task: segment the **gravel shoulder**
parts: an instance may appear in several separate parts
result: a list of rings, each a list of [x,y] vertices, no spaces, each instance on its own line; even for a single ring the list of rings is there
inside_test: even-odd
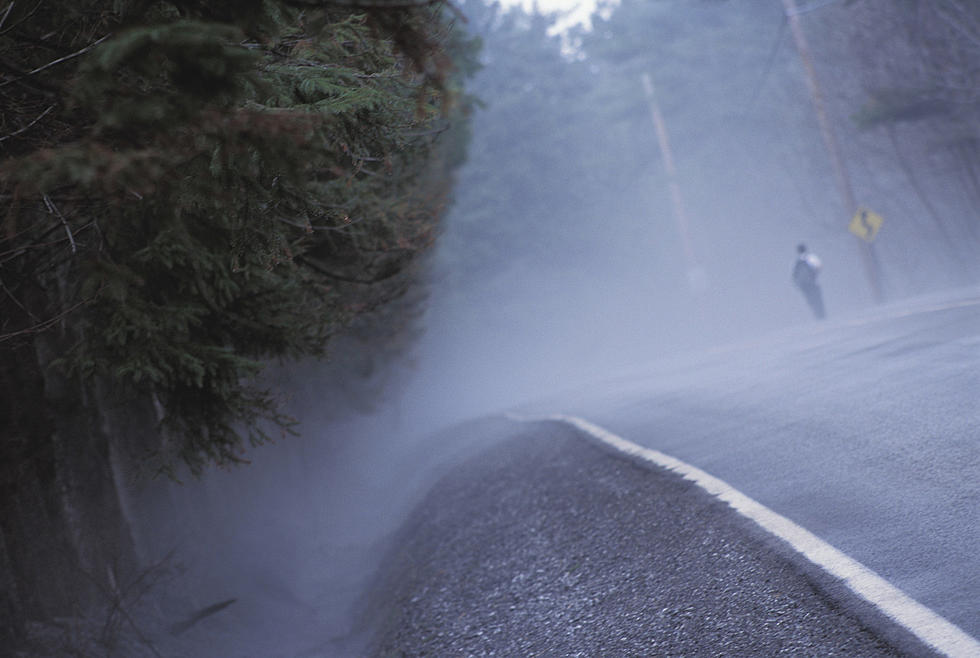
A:
[[[560,423],[508,424],[509,438],[449,469],[417,507],[398,535],[363,605],[370,633],[369,654],[375,656],[884,656],[931,655],[919,645],[839,592],[839,583],[826,582],[725,505],[675,474],[609,452]]]

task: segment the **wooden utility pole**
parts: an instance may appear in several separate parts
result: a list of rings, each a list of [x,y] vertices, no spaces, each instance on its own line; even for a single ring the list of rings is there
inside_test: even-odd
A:
[[[662,156],[667,177],[676,223],[682,242],[687,270],[688,283],[695,293],[704,292],[707,287],[707,279],[703,268],[699,265],[691,242],[688,217],[678,181],[671,148],[665,123],[656,98],[652,81],[648,73],[644,72],[641,77]]]
[[[804,67],[808,84],[824,143],[832,162],[838,189],[846,211],[850,216],[858,211],[858,206],[846,167],[833,126],[828,118],[821,88],[818,82],[809,47],[800,23],[799,12],[795,0],[782,0],[787,20]],[[883,299],[877,263],[871,243],[857,238],[858,246],[875,303],[880,303]]]

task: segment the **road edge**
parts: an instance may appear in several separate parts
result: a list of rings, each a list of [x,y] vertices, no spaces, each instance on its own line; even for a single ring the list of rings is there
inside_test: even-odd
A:
[[[727,483],[690,464],[653,449],[642,447],[580,417],[561,414],[531,418],[508,414],[509,419],[521,422],[550,421],[570,425],[592,439],[623,455],[667,469],[694,483],[709,494],[722,501],[767,534],[788,545],[790,549],[819,571],[842,583],[849,593],[930,649],[952,658],[980,658],[980,642],[951,622],[907,595],[876,573],[832,546],[809,531],[745,495]]]

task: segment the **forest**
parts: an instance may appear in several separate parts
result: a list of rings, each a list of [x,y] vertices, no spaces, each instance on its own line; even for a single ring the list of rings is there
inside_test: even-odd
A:
[[[36,647],[55,642],[99,647],[92,655],[152,655],[160,651],[135,612],[167,571],[172,550],[200,557],[206,546],[238,544],[236,510],[264,502],[339,495],[324,482],[350,457],[340,445],[383,441],[349,431],[351,417],[396,416],[388,441],[650,356],[724,341],[806,321],[806,312],[788,280],[795,245],[803,240],[822,256],[830,316],[877,303],[860,254],[872,253],[885,301],[980,279],[980,7],[970,0],[842,0],[832,3],[768,0],[624,0],[601,3],[589,24],[555,32],[560,17],[482,2],[355,0],[16,0],[0,3],[0,388],[0,645]],[[829,154],[790,19],[800,23],[840,157]],[[843,174],[860,204],[885,218],[870,244],[847,230],[855,210],[837,191]],[[670,137],[671,169],[650,114],[655,106]],[[168,620],[196,607],[174,597],[161,605]],[[683,222],[670,195],[673,184],[683,197]]]
[[[385,324],[381,304],[398,299],[412,282],[415,256],[432,243],[461,151],[465,101],[458,86],[469,64],[466,39],[451,28],[455,17],[441,2],[410,3],[206,2],[9,2],[0,17],[3,160],[0,183],[5,205],[0,252],[0,349],[3,355],[0,422],[0,571],[1,645],[23,639],[26,620],[62,617],[129,596],[143,571],[148,541],[137,536],[141,486],[243,461],[245,448],[295,431],[276,396],[259,378],[266,363],[320,355],[331,336],[370,312]],[[397,343],[402,328],[393,320],[377,342]]]

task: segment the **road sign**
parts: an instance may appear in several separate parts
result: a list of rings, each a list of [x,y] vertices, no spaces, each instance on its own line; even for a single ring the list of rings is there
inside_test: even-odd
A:
[[[858,209],[851,221],[848,227],[850,232],[869,243],[873,241],[883,222],[883,217],[863,207]]]

